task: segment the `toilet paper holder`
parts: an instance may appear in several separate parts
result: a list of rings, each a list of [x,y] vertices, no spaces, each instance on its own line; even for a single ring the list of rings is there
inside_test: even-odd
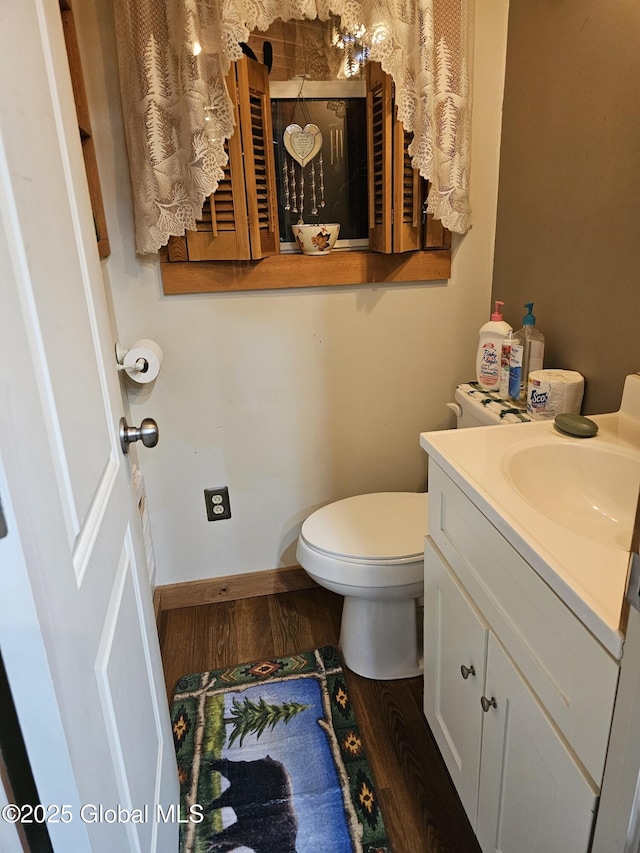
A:
[[[124,361],[129,350],[117,341],[115,344],[115,354],[118,370],[130,370],[134,369],[142,374],[148,370],[148,361],[142,357],[138,358],[132,366],[125,366]]]
[[[151,382],[156,378],[161,368],[163,358],[162,349],[152,340],[144,339],[136,342],[128,349],[119,342],[115,342],[115,357],[118,370],[126,373],[134,382],[144,384]]]

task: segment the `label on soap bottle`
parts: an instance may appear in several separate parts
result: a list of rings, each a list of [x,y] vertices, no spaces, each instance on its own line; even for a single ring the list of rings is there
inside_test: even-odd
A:
[[[478,382],[484,387],[493,388],[497,387],[499,382],[500,356],[494,342],[488,341],[482,345]]]

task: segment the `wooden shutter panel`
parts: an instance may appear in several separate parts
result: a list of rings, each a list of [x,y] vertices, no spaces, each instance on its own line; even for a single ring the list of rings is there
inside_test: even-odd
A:
[[[231,67],[227,80],[227,87],[234,105],[235,131],[225,144],[229,159],[224,176],[217,189],[204,204],[202,217],[197,224],[197,230],[186,232],[186,253],[189,261],[210,260],[238,260],[259,259],[279,252],[279,241],[270,101],[268,91],[268,72],[265,66],[244,57]],[[169,245],[169,259],[182,260],[176,241],[172,238]]]
[[[369,172],[369,250],[387,253],[400,253],[431,248],[450,248],[450,233],[430,214],[424,222],[423,209],[427,198],[428,184],[411,165],[408,149],[412,137],[395,117],[394,89],[392,80],[382,70],[380,64],[369,62],[367,66],[367,121]]]
[[[233,64],[225,81],[234,106],[235,130],[231,137],[225,141],[225,150],[230,158],[224,169],[224,177],[220,182],[217,190],[204,202],[202,218],[197,222],[197,231],[186,231],[187,254],[190,261],[211,260],[245,260],[251,258],[249,238],[243,160],[242,141],[239,126],[238,97],[235,66]],[[173,237],[168,244],[171,258]]]
[[[394,214],[393,251],[397,253],[428,249],[448,249],[451,245],[451,232],[443,226],[441,221],[434,218],[432,214],[425,215],[429,184],[411,164],[408,147],[413,138],[412,134],[405,131],[401,123],[396,120],[394,127],[394,156],[398,153],[398,161],[394,167]]]
[[[244,154],[245,177],[251,257],[256,259],[277,253],[279,248],[279,234],[271,109],[268,86],[268,67],[244,56],[236,65],[239,99],[240,122]]]
[[[451,232],[443,226],[441,221],[434,218],[432,214],[428,214],[425,231],[425,238],[424,249],[450,249],[451,245]]]
[[[394,222],[393,233],[393,251],[398,253],[423,249],[423,230],[422,210],[426,195],[427,183],[412,166],[408,150],[413,134],[406,132],[397,118],[394,122],[393,177]]]
[[[366,106],[367,120],[368,169],[369,227],[369,250],[387,253],[392,252],[392,122],[393,118],[392,95],[392,81],[382,70],[378,63],[368,62],[367,67],[367,101]]]

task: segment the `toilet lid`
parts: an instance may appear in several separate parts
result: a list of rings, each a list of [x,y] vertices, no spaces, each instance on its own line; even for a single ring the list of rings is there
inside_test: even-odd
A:
[[[359,495],[329,504],[313,513],[303,523],[301,535],[312,548],[339,557],[376,561],[415,559],[422,557],[424,550],[424,537],[427,531],[427,495],[423,493],[394,492]]]

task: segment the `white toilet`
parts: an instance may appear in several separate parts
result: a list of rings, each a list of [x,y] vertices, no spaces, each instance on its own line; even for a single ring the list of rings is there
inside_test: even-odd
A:
[[[422,595],[424,586],[424,540],[427,524],[427,494],[393,492],[358,495],[326,505],[309,516],[303,524],[297,545],[297,559],[309,576],[320,585],[345,596],[339,645],[346,665],[356,673],[372,679],[397,679],[419,675],[422,669],[417,656],[417,599]]]
[[[423,493],[385,492],[354,496],[327,505],[312,513],[303,523],[297,546],[297,559],[309,576],[321,586],[345,596],[339,644],[345,664],[353,671],[367,678],[385,680],[413,677],[422,674],[421,632],[419,608],[424,588],[424,537],[427,531],[428,495]],[[482,392],[472,385],[460,385],[455,394],[456,403],[448,404],[456,411],[459,427],[497,424],[530,419],[494,394]]]

